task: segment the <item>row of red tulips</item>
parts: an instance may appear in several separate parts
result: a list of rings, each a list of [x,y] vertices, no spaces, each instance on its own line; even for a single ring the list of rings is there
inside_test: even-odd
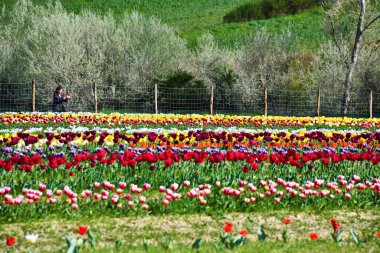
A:
[[[237,150],[223,151],[215,150],[211,151],[197,150],[166,150],[161,152],[145,150],[142,152],[136,150],[132,150],[108,152],[103,149],[99,149],[92,153],[89,151],[73,155],[69,154],[50,154],[45,158],[40,154],[27,155],[17,154],[13,154],[8,158],[0,159],[0,168],[8,172],[12,172],[15,168],[22,171],[29,172],[34,169],[40,169],[45,170],[47,166],[52,169],[63,168],[67,169],[76,168],[81,171],[82,166],[94,167],[97,164],[105,164],[109,166],[113,165],[115,162],[123,166],[136,167],[138,164],[145,163],[151,164],[150,170],[155,170],[155,166],[161,161],[164,167],[168,167],[176,163],[183,162],[206,163],[217,164],[224,161],[235,162],[241,161],[246,162],[248,167],[242,167],[243,172],[247,172],[250,170],[258,170],[260,163],[267,162],[271,164],[282,165],[289,165],[298,167],[307,166],[310,170],[317,164],[329,165],[329,163],[352,162],[369,162],[376,166],[380,161],[380,154],[370,149],[363,149],[361,153],[338,153],[334,150],[329,149],[312,151],[298,151],[294,149],[281,150],[277,152],[273,150],[269,150],[269,154],[264,151],[255,153],[244,150]]]

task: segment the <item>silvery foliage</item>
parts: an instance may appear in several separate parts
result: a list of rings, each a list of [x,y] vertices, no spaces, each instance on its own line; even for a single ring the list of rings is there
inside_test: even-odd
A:
[[[239,77],[238,82],[239,86],[244,91],[243,100],[256,101],[258,104],[263,98],[262,92],[264,87],[268,87],[268,90],[288,89],[291,81],[289,71],[289,67],[293,54],[287,47],[294,44],[291,41],[291,34],[286,32],[276,36],[269,35],[267,31],[264,29],[255,34],[248,36],[244,44],[237,52],[235,59],[235,71]]]
[[[29,0],[20,0],[15,5],[14,9],[6,14],[3,10],[0,34],[0,76],[3,82],[15,82],[35,79],[39,83],[44,84],[43,92],[36,92],[45,101],[51,100],[52,93],[59,79],[63,83],[65,90],[73,93],[72,103],[76,104],[79,109],[87,109],[92,106],[93,94],[92,84],[96,82],[100,99],[107,97],[111,94],[126,98],[128,89],[142,89],[148,85],[152,85],[152,81],[160,76],[169,75],[183,66],[184,60],[188,53],[185,42],[178,37],[171,28],[154,18],[146,18],[136,13],[126,14],[120,22],[116,22],[111,14],[101,17],[87,11],[77,14],[67,13],[59,2],[43,7],[35,5]]]
[[[212,85],[217,85],[217,82],[221,79],[224,72],[228,71],[233,69],[234,54],[233,50],[221,47],[217,44],[214,38],[211,34],[207,33],[199,38],[197,42],[197,47],[193,53],[193,58],[190,66],[193,74],[196,78],[203,81],[208,88]]]
[[[349,0],[349,1],[338,0],[331,2],[329,7],[326,12],[325,29],[331,36],[330,40],[323,44],[317,53],[319,59],[310,78],[315,78],[321,90],[328,92],[325,95],[334,95],[338,97],[342,96],[344,89],[344,83],[348,64],[351,60],[357,25],[358,15],[358,11],[360,8],[360,1]],[[380,80],[380,69],[378,66],[380,61],[379,46],[378,40],[380,33],[376,26],[378,26],[378,22],[373,24],[370,28],[364,31],[355,70],[353,73],[353,78],[351,90],[353,93],[353,99],[366,97],[369,90],[380,92],[380,88],[376,89]],[[373,0],[368,0],[367,4],[364,24],[367,25],[374,17],[378,16],[380,8],[380,2]],[[355,98],[355,94],[359,96]]]

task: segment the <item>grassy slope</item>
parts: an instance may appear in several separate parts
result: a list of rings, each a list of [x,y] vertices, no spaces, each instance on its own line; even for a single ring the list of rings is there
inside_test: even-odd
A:
[[[222,45],[232,46],[239,43],[248,35],[255,32],[264,27],[269,31],[275,34],[281,30],[288,29],[298,36],[302,45],[315,48],[325,39],[321,25],[322,21],[322,13],[318,8],[295,16],[282,17],[269,20],[264,20],[239,23],[224,24],[222,21],[223,15],[233,8],[247,2],[255,0],[158,0],[110,0],[106,1],[102,0],[61,0],[63,6],[70,12],[78,13],[83,9],[88,9],[97,13],[103,14],[110,10],[112,10],[116,18],[120,19],[125,11],[131,11],[135,10],[148,16],[156,16],[164,22],[172,26],[189,42],[190,46],[194,45],[198,36],[207,32],[213,34]],[[0,5],[4,5],[11,6],[17,0],[0,0]],[[47,0],[33,0],[34,3],[42,4],[46,4]]]

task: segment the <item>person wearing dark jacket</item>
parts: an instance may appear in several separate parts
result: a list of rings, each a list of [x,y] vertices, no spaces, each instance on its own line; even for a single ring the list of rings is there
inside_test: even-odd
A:
[[[53,112],[65,112],[66,110],[64,104],[64,102],[67,102],[70,97],[71,99],[71,96],[69,95],[64,96],[62,93],[62,87],[60,84],[56,89],[54,93],[53,100]]]

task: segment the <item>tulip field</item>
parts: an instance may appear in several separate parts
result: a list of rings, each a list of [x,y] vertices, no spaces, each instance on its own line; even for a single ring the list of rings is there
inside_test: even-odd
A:
[[[124,252],[127,246],[136,251],[182,251],[203,250],[209,252],[230,250],[239,247],[238,252],[251,252],[250,247],[261,241],[257,249],[265,252],[286,249],[290,251],[317,250],[337,251],[349,247],[375,252],[380,250],[380,119],[238,116],[217,115],[213,116],[191,115],[150,114],[34,113],[27,114],[5,113],[0,115],[0,240],[0,250],[15,252],[79,252],[102,252],[102,249]],[[297,241],[311,245],[310,248],[299,248]],[[43,226],[55,232],[49,235],[43,232]],[[131,240],[126,240],[120,233],[127,234]]]

